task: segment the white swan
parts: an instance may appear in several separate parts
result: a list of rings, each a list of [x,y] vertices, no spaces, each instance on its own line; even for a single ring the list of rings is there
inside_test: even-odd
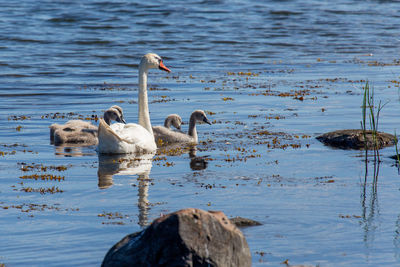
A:
[[[127,124],[114,123],[111,127],[104,122],[105,121],[100,119],[98,134],[99,134],[98,152],[101,153],[113,154],[136,153],[153,153],[157,148],[154,140],[152,127],[151,126],[148,104],[147,87],[147,82],[148,70],[152,68],[157,68],[169,72],[171,71],[163,64],[162,58],[157,55],[150,52],[142,57],[139,67],[139,87],[138,102],[139,110],[138,114],[139,120],[138,124],[131,123]]]
[[[161,145],[166,144],[183,143],[198,144],[198,139],[196,127],[196,122],[204,122],[211,125],[211,123],[208,119],[204,111],[200,110],[196,110],[191,114],[189,124],[188,134],[183,133],[171,130],[164,127],[163,131],[159,133],[155,136],[157,144]]]
[[[50,126],[50,139],[51,143],[56,145],[67,144],[96,145],[98,142],[98,127],[94,125],[89,122],[81,120],[71,120],[62,125],[55,123]],[[112,120],[119,122],[125,123],[123,116],[123,111],[121,107],[115,105],[110,108],[104,112],[104,119],[107,124],[110,124]]]

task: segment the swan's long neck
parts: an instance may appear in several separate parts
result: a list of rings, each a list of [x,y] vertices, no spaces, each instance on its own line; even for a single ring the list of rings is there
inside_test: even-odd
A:
[[[109,117],[104,116],[105,123],[106,122],[109,126],[111,123],[111,118]]]
[[[139,124],[147,130],[153,135],[148,105],[147,86],[147,78],[148,70],[141,64],[140,63],[139,70],[139,92],[138,103],[139,109],[138,113],[139,121],[138,119]]]
[[[196,120],[192,115],[190,118],[189,124],[188,135],[192,137],[197,143],[198,139],[196,127]]]
[[[111,118],[109,112],[105,111],[107,112],[105,112],[103,118],[104,116],[104,120],[109,126],[111,123]]]

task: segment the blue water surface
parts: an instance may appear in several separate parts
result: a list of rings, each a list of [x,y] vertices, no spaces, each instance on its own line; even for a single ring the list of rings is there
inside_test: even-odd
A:
[[[223,211],[228,217],[241,216],[259,221],[263,225],[242,229],[251,250],[253,266],[279,266],[286,260],[291,264],[315,266],[394,266],[400,264],[400,209],[397,204],[400,198],[400,178],[394,161],[388,157],[396,152],[393,146],[380,151],[381,162],[375,163],[371,154],[366,164],[364,151],[331,149],[314,139],[319,134],[337,129],[360,128],[363,85],[368,81],[374,87],[376,103],[386,104],[380,115],[379,129],[392,134],[398,129],[399,87],[400,5],[395,1],[196,1],[152,1],[148,3],[137,1],[0,1],[0,230],[0,262],[8,266],[99,266],[109,248],[126,235],[141,229],[163,214],[190,207]],[[205,110],[213,125],[198,125],[200,143],[196,151],[180,150],[176,153],[162,150],[151,160],[137,161],[131,155],[117,158],[99,156],[94,147],[56,147],[50,143],[48,127],[53,123],[63,123],[71,119],[89,119],[99,117],[111,105],[121,105],[127,122],[137,122],[137,69],[141,56],[150,51],[159,54],[171,70],[170,74],[153,70],[149,74],[149,96],[152,125],[160,125],[168,114],[177,113],[187,122],[191,112],[197,109]]]

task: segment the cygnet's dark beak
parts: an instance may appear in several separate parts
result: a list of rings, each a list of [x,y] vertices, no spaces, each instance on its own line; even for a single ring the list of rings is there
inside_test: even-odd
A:
[[[122,123],[126,124],[126,122],[123,117],[117,117],[116,121]]]
[[[210,125],[213,124],[205,117],[204,116],[203,122],[204,122]]]

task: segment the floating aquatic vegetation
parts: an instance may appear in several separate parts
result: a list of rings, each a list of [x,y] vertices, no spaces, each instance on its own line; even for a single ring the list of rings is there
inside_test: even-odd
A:
[[[45,172],[48,170],[50,170],[59,171],[59,172],[67,170],[68,168],[72,166],[72,165],[67,166],[63,165],[56,166],[54,165],[46,166],[42,164],[37,164],[33,163],[31,164],[23,163],[24,162],[16,164],[20,166],[21,171],[27,172],[28,171],[40,171]]]
[[[9,116],[8,119],[9,120],[17,121],[22,120],[30,120],[31,118],[30,116],[22,115],[18,116],[12,115],[13,116]]]
[[[30,175],[24,175],[19,177],[19,178],[24,179],[26,179],[41,180],[46,181],[59,181],[59,182],[64,180],[65,178],[64,176],[60,176],[49,174],[34,174]]]
[[[132,90],[125,86],[123,86],[119,84],[110,84],[105,82],[101,85],[84,85],[84,86],[79,88],[79,89],[84,90],[91,90],[108,91],[123,91]]]
[[[48,193],[50,194],[61,193],[65,192],[57,187],[53,186],[53,187],[44,188],[42,187],[38,188],[26,187],[22,187],[19,191],[30,193],[31,192],[35,192],[39,193],[43,195]]]
[[[267,261],[268,260],[264,259],[264,257],[267,253],[263,251],[256,251],[255,254],[256,255],[260,257],[258,260],[259,263],[262,263]]]
[[[175,165],[175,163],[173,162],[165,162],[163,165],[163,166],[170,167]]]
[[[150,102],[151,103],[165,103],[174,101],[178,101],[176,99],[172,98],[172,100],[169,96],[163,95],[159,96],[154,96],[155,99]]]
[[[0,151],[0,156],[13,155],[14,155],[18,152],[29,153],[38,154],[38,152],[34,152],[33,150],[21,149],[17,149],[19,150],[4,151]],[[9,148],[15,148],[24,147],[24,148],[28,147],[28,146],[24,144],[15,143],[13,144],[0,144],[0,147]]]
[[[16,153],[16,151],[14,150],[12,151],[7,152],[9,151],[0,151],[0,156],[4,156],[3,157],[7,155],[15,155]]]
[[[43,211],[79,211],[79,208],[66,208],[64,209],[60,208],[59,204],[50,205],[46,204],[25,203],[21,204],[5,205],[3,202],[0,208],[5,209],[16,209],[21,210],[21,212]]]
[[[27,145],[23,144],[13,143],[15,144],[0,144],[0,146],[9,148],[13,147],[17,147],[21,146],[23,147],[27,147]]]
[[[153,162],[157,162],[155,163],[158,167],[159,166],[171,167],[175,165],[175,163],[171,161],[172,162],[168,162],[167,159],[167,157],[165,156],[155,156],[157,157],[153,158]],[[163,163],[161,163],[161,161],[166,161]]]
[[[393,86],[399,88],[400,86],[400,81],[396,80],[390,80],[391,83],[395,85]]]
[[[161,156],[156,156],[158,157],[154,157],[153,160],[154,161],[168,160],[167,159],[167,157],[163,156],[159,157]]]
[[[391,62],[382,62],[375,60],[362,60],[355,58],[352,63],[360,64],[364,65],[373,66],[385,67],[386,66],[399,66],[400,64],[400,60],[396,59]]]
[[[268,117],[268,114],[265,118],[268,120],[275,119],[273,120],[278,120],[285,119],[285,117],[281,115],[271,115],[273,116],[269,115]]]
[[[226,189],[227,187],[223,185],[209,184],[210,183],[206,184],[202,183],[200,185],[201,188],[209,189],[213,189],[218,188]]]
[[[161,88],[154,86],[153,87],[149,87],[149,89],[147,90],[152,91],[172,91],[170,89],[166,88]]]
[[[356,215],[347,215],[339,214],[339,218],[347,219],[354,218],[358,219],[362,218],[362,216]]]
[[[189,147],[173,146],[163,146],[165,147],[158,148],[156,154],[157,155],[164,155],[173,156],[180,155],[186,153],[187,153],[190,148]]]
[[[291,90],[287,92],[282,92],[274,90],[268,89],[258,93],[252,93],[248,95],[253,96],[261,96],[259,95],[268,96],[288,97],[292,97],[294,99],[302,101],[306,99],[316,100],[317,99],[316,97],[306,98],[304,97],[310,95],[312,91],[310,89],[296,90]]]
[[[112,221],[102,222],[102,224],[123,225],[125,225],[125,222],[121,221],[113,221],[116,220],[126,219],[130,217],[127,215],[123,215],[122,213],[116,212],[107,212],[103,211],[103,213],[97,215],[97,217],[103,218]]]
[[[161,147],[165,145],[164,141],[160,138],[156,140],[157,146],[157,147]]]
[[[107,212],[103,211],[103,213],[96,215],[99,217],[101,217],[109,219],[122,219],[126,217],[122,214],[118,212]]]
[[[226,162],[233,162],[240,161],[245,162],[249,159],[254,158],[260,158],[261,156],[262,155],[255,152],[258,152],[254,149],[250,149],[252,148],[247,149],[243,147],[235,147],[234,146],[233,151],[237,151],[237,153],[236,155],[226,154],[224,159],[222,159]],[[212,160],[211,158],[210,161]]]
[[[65,113],[61,113],[57,112],[55,113],[49,113],[41,116],[42,119],[49,119],[63,118],[61,119],[67,118],[71,118],[71,119],[79,114],[73,112]]]
[[[96,121],[96,123],[99,119],[100,118],[96,115],[98,114],[86,115],[84,115],[72,112],[66,113],[61,113],[57,112],[55,113],[49,113],[41,116],[41,119],[75,119],[79,120]]]
[[[248,71],[250,72],[228,72],[227,75],[234,76],[234,75],[243,76],[259,76],[259,73],[255,73]]]

